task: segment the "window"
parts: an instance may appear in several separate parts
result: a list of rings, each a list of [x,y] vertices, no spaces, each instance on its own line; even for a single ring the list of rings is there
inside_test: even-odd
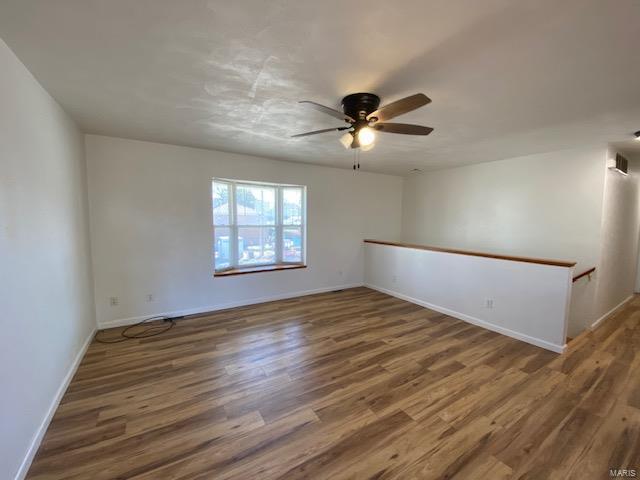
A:
[[[240,270],[246,271],[261,270],[268,266],[281,266],[286,267],[303,266],[305,261],[306,186],[282,185],[221,179],[214,179],[212,186],[214,237],[214,268],[216,273]]]

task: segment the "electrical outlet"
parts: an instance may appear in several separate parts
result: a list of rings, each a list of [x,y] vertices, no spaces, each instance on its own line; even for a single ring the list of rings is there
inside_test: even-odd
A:
[[[110,297],[109,302],[110,306],[115,306],[119,305],[119,301],[118,297]]]
[[[393,283],[397,283],[397,276],[395,275],[393,275],[392,280]]]
[[[149,302],[153,302],[154,300],[154,295],[152,294],[147,294],[146,297],[146,301]]]
[[[485,307],[489,309],[492,309],[493,307],[493,299],[486,299],[485,302]]]

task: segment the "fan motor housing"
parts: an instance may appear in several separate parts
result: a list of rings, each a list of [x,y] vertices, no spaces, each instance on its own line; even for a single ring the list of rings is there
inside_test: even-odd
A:
[[[356,93],[345,96],[342,100],[342,104],[343,112],[357,121],[362,120],[368,115],[378,109],[380,103],[380,99],[377,95],[370,93]]]

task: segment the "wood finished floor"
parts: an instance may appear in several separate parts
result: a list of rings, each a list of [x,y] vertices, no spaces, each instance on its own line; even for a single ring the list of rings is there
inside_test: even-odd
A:
[[[365,288],[358,288],[224,311],[199,318],[179,321],[174,329],[161,336],[113,345],[92,343],[52,422],[29,473],[29,479],[299,479],[419,479],[442,478],[479,479],[606,479],[610,468],[640,468],[640,298],[636,298],[595,332],[577,338],[561,356]]]

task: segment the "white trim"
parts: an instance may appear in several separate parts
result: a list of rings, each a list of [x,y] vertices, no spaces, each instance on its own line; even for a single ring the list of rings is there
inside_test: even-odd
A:
[[[32,439],[31,443],[16,475],[14,480],[21,480],[25,478],[51,421],[60,403],[90,344],[93,339],[97,329],[94,327],[75,357],[69,369],[55,395],[44,418]]]
[[[499,326],[490,323],[475,317],[452,310],[417,299],[388,289],[365,283],[364,286],[401,299],[424,307],[450,316],[484,328],[531,344],[558,353],[563,353],[567,345],[560,345],[551,343],[541,339],[524,334]]]
[[[282,223],[283,217],[283,192],[281,188],[276,189],[276,209],[275,213],[276,217],[275,236],[275,243],[276,263],[283,263],[283,247],[284,243],[283,234],[283,227]]]
[[[634,294],[631,294],[631,295],[610,310],[598,319],[591,325],[590,330],[594,330],[595,329],[605,320],[610,316],[617,310],[623,306],[634,297]]]
[[[216,305],[207,306],[181,310],[152,313],[145,315],[99,322],[98,328],[103,329],[135,324],[147,318],[154,317],[165,317],[165,318],[207,313],[232,308],[251,305],[292,298],[333,291],[359,287],[363,286],[363,283],[355,283],[353,284],[337,285],[315,289],[262,297]]]
[[[238,263],[238,238],[237,219],[236,196],[236,183],[230,183],[229,186],[228,198],[229,228],[229,243],[230,263],[229,268],[235,268]],[[215,233],[215,223],[214,221],[214,235]],[[215,270],[215,259],[214,261],[214,272]],[[212,183],[213,186],[215,184],[215,180]],[[214,252],[215,250],[215,242],[214,244]]]

